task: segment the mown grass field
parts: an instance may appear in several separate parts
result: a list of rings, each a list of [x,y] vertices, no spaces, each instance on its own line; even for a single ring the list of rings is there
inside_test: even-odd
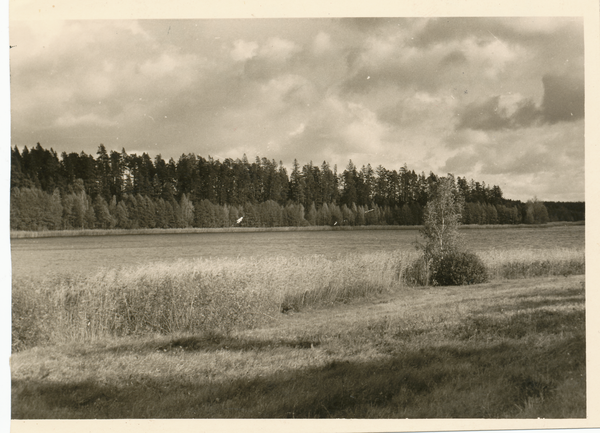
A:
[[[490,274],[491,283],[458,287],[408,287],[402,273],[416,256],[414,249],[331,255],[195,258],[107,267],[90,272],[13,276],[12,418],[16,419],[63,418],[574,418],[586,417],[584,248],[511,248],[478,250]]]

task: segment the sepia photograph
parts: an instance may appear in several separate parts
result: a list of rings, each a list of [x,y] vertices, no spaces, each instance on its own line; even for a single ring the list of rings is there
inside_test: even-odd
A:
[[[599,81],[587,74],[585,18],[581,13],[459,15],[418,11],[413,14],[356,13],[269,15],[256,10],[235,15],[68,15],[56,4],[40,2],[39,15],[14,14],[9,21],[10,127],[9,185],[5,185],[10,212],[10,419],[14,420],[440,420],[570,420],[574,428],[591,417],[589,374],[589,302],[586,292],[586,117],[587,80]],[[509,424],[513,427],[541,427],[545,424]]]

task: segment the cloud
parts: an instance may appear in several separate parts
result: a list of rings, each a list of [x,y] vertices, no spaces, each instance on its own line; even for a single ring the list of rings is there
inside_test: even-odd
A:
[[[333,49],[331,37],[328,33],[323,32],[319,32],[317,36],[314,38],[313,45],[313,51],[315,55],[320,56],[325,54]]]
[[[493,130],[505,128],[509,125],[509,120],[500,109],[499,104],[500,96],[495,96],[479,104],[475,103],[469,104],[460,114],[460,120],[457,129],[463,129],[468,128],[476,130]]]
[[[519,62],[526,62],[527,52],[517,44],[513,44],[491,37],[482,42],[472,35],[461,40],[452,39],[424,46],[413,45],[410,36],[399,30],[389,34],[368,36],[361,45],[352,48],[348,55],[349,75],[342,84],[343,91],[349,94],[362,94],[372,92],[374,88],[385,86],[393,86],[398,88],[432,92],[439,91],[451,83],[456,86],[477,91],[516,73],[522,67]],[[365,80],[370,76],[370,81]]]
[[[281,74],[284,74],[291,71],[293,65],[293,61],[296,55],[301,52],[301,47],[293,42],[279,37],[271,37],[266,42],[259,46],[257,55],[249,59],[245,62],[244,73],[245,77],[255,80],[268,80]]]
[[[261,57],[269,59],[276,62],[284,62],[288,60],[296,53],[300,51],[300,47],[293,42],[279,37],[272,37],[259,49],[259,54]]]
[[[497,95],[480,102],[471,103],[459,111],[460,120],[456,129],[492,130],[525,128],[542,124],[554,124],[560,122],[570,122],[580,120],[584,115],[584,92],[583,77],[572,74],[568,75],[555,75],[549,74],[543,76],[542,80],[544,91],[542,102],[539,107],[529,98],[515,99],[513,95]]]
[[[292,132],[273,140],[289,152],[305,155],[307,160],[318,161],[326,160],[332,164],[346,164],[350,158],[356,161],[374,162],[374,155],[380,153],[385,145],[385,137],[388,131],[388,127],[379,121],[376,114],[361,104],[347,102],[331,95],[295,118],[302,121],[300,125],[291,123]]]
[[[566,75],[559,76],[553,75],[545,75],[542,80],[544,88],[544,96],[541,106],[541,110],[543,117],[548,123],[553,124],[562,121],[571,121],[583,118],[584,114],[584,85],[582,76]]]
[[[304,132],[306,125],[303,123],[301,123],[298,127],[298,128],[294,130],[289,133],[289,136],[293,136],[298,135]]]
[[[459,131],[452,140],[459,140],[463,136],[462,145],[453,147],[458,151],[446,163],[446,169],[464,168],[462,160],[470,160],[473,156],[480,164],[480,169],[482,174],[519,174],[552,171],[567,167],[572,168],[582,163],[584,145],[582,133],[583,129],[583,120],[567,126],[559,125],[533,127],[526,130],[502,130],[485,132],[468,130]]]
[[[453,147],[458,151],[447,159],[441,171],[477,179],[486,179],[501,186],[504,191],[519,191],[520,197],[513,193],[508,198],[527,199],[536,194],[547,200],[551,200],[550,195],[558,197],[567,191],[569,195],[583,199],[583,189],[584,179],[583,164],[584,158],[583,119],[576,122],[542,125],[521,130],[499,130],[486,132],[467,130],[457,131],[455,139],[465,136],[464,145]]]
[[[443,57],[440,61],[440,66],[442,67],[450,65],[464,64],[468,62],[467,58],[462,50],[455,50]]]
[[[236,61],[245,61],[252,58],[256,56],[258,52],[258,45],[255,41],[248,42],[241,40],[236,40],[234,43],[234,47],[231,51],[231,57]]]
[[[582,28],[582,20],[577,18],[563,17],[521,17],[499,18],[485,18],[481,19],[465,17],[430,18],[414,35],[411,39],[411,44],[417,47],[426,48],[437,44],[474,38],[481,45],[485,45],[494,40],[503,40],[521,44],[536,44],[548,38],[565,38],[565,36],[580,32]]]
[[[85,126],[100,126],[104,127],[109,126],[113,126],[117,124],[117,122],[112,121],[105,119],[94,113],[88,113],[80,116],[76,116],[71,113],[60,116],[56,121],[56,125],[60,127]]]
[[[460,129],[445,137],[444,142],[445,146],[449,149],[471,148],[475,146],[487,145],[491,143],[490,137],[487,132],[483,131],[468,129]]]
[[[463,151],[447,159],[445,165],[440,169],[444,173],[453,173],[464,176],[469,173],[476,172],[477,165],[481,160],[479,154],[470,149],[469,150]]]
[[[542,113],[533,103],[530,99],[523,99],[514,103],[510,95],[506,98],[498,94],[480,103],[472,103],[466,106],[459,114],[460,119],[456,129],[468,129],[490,131],[505,129],[512,129],[533,126],[543,118]],[[504,103],[506,99],[512,102],[513,107],[508,106]]]
[[[50,130],[62,130],[67,134],[72,133],[71,128],[77,128],[79,137],[81,127],[87,126],[91,135],[94,129],[122,125],[139,139],[149,135],[155,137],[160,134],[152,134],[147,127],[140,133],[136,122],[145,121],[143,114],[163,119],[170,114],[161,112],[166,105],[165,101],[185,100],[185,96],[212,66],[197,55],[185,53],[156,41],[135,22],[91,22],[87,23],[75,22],[58,23],[39,32],[30,22],[18,27],[17,36],[37,31],[37,42],[31,41],[33,51],[39,53],[35,59],[27,55],[17,55],[14,60],[15,72],[12,77],[13,115],[17,142],[22,122],[34,115],[38,125],[47,129],[38,141],[52,136]],[[70,139],[71,146],[82,146]],[[43,50],[39,48],[41,44],[47,44]]]

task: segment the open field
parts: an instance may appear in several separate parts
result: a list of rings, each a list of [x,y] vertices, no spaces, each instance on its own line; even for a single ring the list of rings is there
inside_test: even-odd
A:
[[[89,344],[71,343],[35,348],[14,354],[11,360],[12,378],[12,418],[330,418],[580,418],[586,416],[584,276],[559,277],[505,280],[474,286],[406,289],[344,304],[279,315],[275,321],[252,330],[124,337],[119,339],[101,339]]]
[[[418,255],[413,245],[417,232],[401,231],[264,233],[102,237],[97,245],[86,238],[23,239],[13,243],[13,297],[12,416],[16,419],[47,418],[341,418],[443,418],[447,417],[530,418],[585,418],[586,403],[585,350],[584,226],[538,229],[466,230],[466,242],[484,261],[492,282],[473,286],[413,288],[404,283],[404,271]],[[48,267],[33,275],[27,263]],[[411,237],[395,237],[394,233],[411,233]],[[211,257],[201,254],[214,247]]]
[[[324,226],[306,226],[268,227],[234,227],[212,228],[172,228],[166,229],[162,228],[144,229],[96,229],[36,231],[11,230],[10,235],[11,239],[43,238],[52,237],[80,237],[84,236],[91,237],[105,236],[142,235],[185,234],[220,233],[282,232],[315,231],[342,231],[399,230],[417,230],[422,226],[414,225],[379,225],[357,226]],[[489,224],[481,225],[475,224],[463,225],[460,229],[507,229],[512,230],[520,228],[543,228],[567,226],[585,226],[585,221],[568,222],[561,221],[542,224],[519,224],[515,225],[499,224]]]
[[[42,277],[77,272],[88,274],[103,268],[145,264],[158,261],[163,262],[201,258],[269,257],[277,256],[290,257],[313,255],[323,255],[329,258],[335,258],[341,254],[404,251],[414,251],[414,243],[419,237],[417,229],[403,230],[308,231],[216,233],[186,234],[140,235],[22,239],[11,239],[12,269],[14,277]],[[467,246],[475,251],[528,249],[583,248],[585,244],[585,225],[543,227],[466,229],[462,231]]]

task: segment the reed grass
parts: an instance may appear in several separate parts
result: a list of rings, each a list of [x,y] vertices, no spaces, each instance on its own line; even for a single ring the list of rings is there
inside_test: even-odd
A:
[[[202,259],[124,267],[117,269],[105,269],[90,276],[74,275],[60,276],[47,281],[15,280],[13,291],[13,351],[46,342],[91,341],[112,336],[167,334],[178,332],[212,332],[227,333],[234,329],[252,328],[265,322],[275,320],[280,313],[307,307],[348,301],[355,298],[388,291],[400,285],[405,252],[345,256],[332,260],[319,256],[282,258]]]
[[[280,319],[281,313],[348,302],[358,298],[375,296],[400,290],[407,286],[402,279],[406,269],[417,257],[417,252],[396,251],[365,254],[341,255],[334,259],[318,256],[182,260],[172,263],[161,262],[103,270],[91,275],[65,275],[46,280],[20,279],[13,280],[13,307],[12,348],[17,351],[38,345],[77,341],[81,342],[123,336],[208,332],[228,333],[234,330],[252,328]],[[493,280],[546,276],[582,274],[586,270],[584,249],[557,249],[553,250],[491,250],[479,253]]]
[[[585,273],[585,248],[556,248],[554,249],[493,249],[477,253],[487,268],[491,280],[527,278],[550,276],[558,276],[579,275]]]

